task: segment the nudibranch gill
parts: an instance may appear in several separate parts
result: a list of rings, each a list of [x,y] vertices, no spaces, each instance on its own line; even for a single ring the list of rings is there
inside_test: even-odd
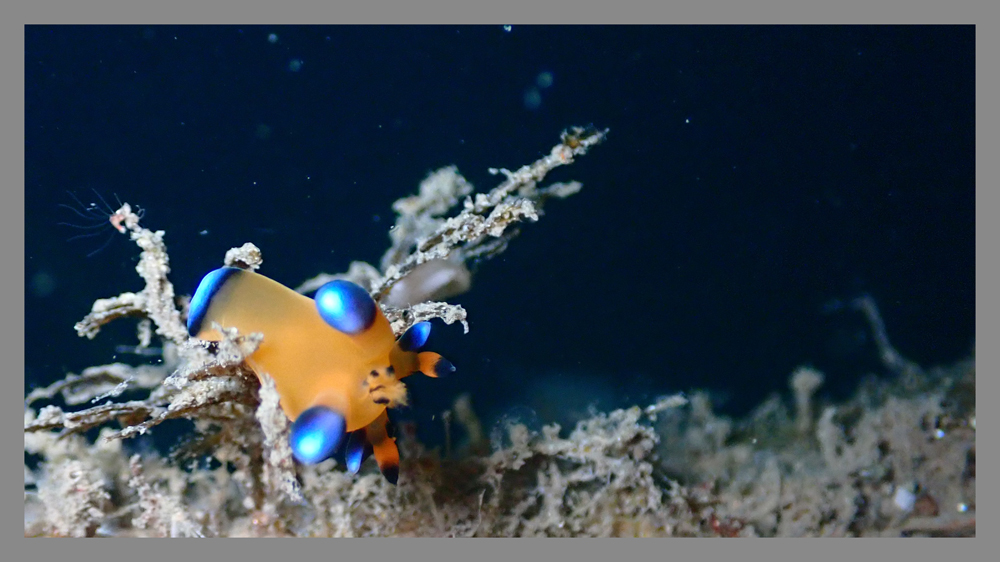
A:
[[[259,377],[265,373],[273,377],[283,411],[291,421],[290,443],[293,454],[300,463],[315,464],[333,455],[346,438],[345,457],[348,469],[356,473],[364,459],[373,452],[381,473],[393,484],[397,482],[399,457],[394,438],[389,433],[387,408],[406,404],[406,388],[399,380],[417,371],[434,378],[451,373],[456,367],[436,353],[421,350],[430,334],[430,322],[415,323],[396,341],[387,318],[365,289],[342,279],[324,284],[311,299],[255,272],[226,266],[204,276],[191,300],[187,325],[190,336],[217,342],[222,336],[215,327],[235,328],[242,334],[261,333],[264,337],[258,348],[246,361]]]

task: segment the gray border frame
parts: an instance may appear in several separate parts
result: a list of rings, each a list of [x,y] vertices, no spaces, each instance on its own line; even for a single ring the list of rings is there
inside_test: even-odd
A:
[[[452,0],[415,2],[374,0],[359,4],[272,3],[251,5],[230,1],[147,3],[108,0],[85,2],[21,1],[3,8],[3,56],[18,78],[4,84],[4,159],[9,161],[10,187],[2,191],[3,229],[12,231],[4,237],[5,255],[21,255],[3,274],[5,282],[20,288],[5,295],[1,305],[11,333],[3,345],[12,347],[13,367],[2,380],[4,396],[23,395],[23,341],[24,293],[24,189],[24,124],[24,25],[34,23],[304,23],[528,23],[931,23],[976,24],[976,53],[998,52],[994,21],[984,17],[988,12],[985,1],[922,2],[884,1],[808,3],[782,0],[748,2],[703,0],[685,3],[616,2],[584,5],[570,1],[481,4]],[[843,559],[851,554],[867,559],[954,559],[982,550],[975,539],[958,542],[926,539],[859,540],[816,543],[784,539],[764,541],[678,540],[600,541],[492,539],[381,541],[376,544],[340,540],[336,545],[306,541],[246,545],[229,542],[223,545],[176,540],[162,550],[135,539],[96,542],[25,540],[16,544],[8,559],[91,557],[98,559],[166,560],[190,551],[200,557],[263,559],[278,556],[312,556],[314,560],[345,557],[371,557],[400,560],[443,556],[475,560],[520,557],[535,559],[613,559],[631,555],[639,559],[728,559],[765,557]],[[988,313],[979,315],[976,326],[979,342],[994,329],[997,305],[986,288],[997,286],[996,264],[980,245],[977,250],[977,309]],[[996,115],[990,106],[977,115],[977,185],[989,185],[984,178],[995,177]],[[995,202],[994,190],[977,190],[976,239],[993,241],[997,231],[985,210]],[[977,99],[992,101],[996,93],[996,68],[979,55],[977,62]],[[989,445],[977,456],[989,466],[995,466],[995,449]],[[980,369],[996,360],[989,345],[984,354],[976,352]],[[994,396],[995,378],[987,375],[977,382],[988,386],[979,396]],[[5,482],[13,482],[16,465],[12,461],[4,465]],[[11,486],[5,486],[6,505],[12,513],[16,502]],[[996,496],[990,482],[977,488],[987,498]],[[983,427],[995,427],[990,409],[986,409]],[[13,538],[16,523],[2,525]],[[15,432],[13,419],[3,431]],[[986,499],[984,507],[996,504]]]

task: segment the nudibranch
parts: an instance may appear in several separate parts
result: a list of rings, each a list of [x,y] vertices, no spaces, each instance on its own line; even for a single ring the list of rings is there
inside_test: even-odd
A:
[[[356,473],[365,458],[373,453],[382,474],[394,485],[398,478],[399,453],[388,428],[387,408],[406,404],[406,388],[399,380],[417,371],[434,378],[453,372],[455,366],[435,352],[421,351],[430,334],[430,322],[415,323],[397,341],[387,319],[367,291],[353,283],[337,279],[320,287],[312,300],[256,272],[226,266],[204,276],[191,300],[187,325],[190,336],[217,342],[222,336],[215,327],[236,328],[241,334],[262,333],[264,339],[246,362],[259,377],[265,373],[273,377],[284,413],[291,420],[290,443],[294,457],[303,464],[314,464],[332,456],[346,439],[345,457],[348,469]]]

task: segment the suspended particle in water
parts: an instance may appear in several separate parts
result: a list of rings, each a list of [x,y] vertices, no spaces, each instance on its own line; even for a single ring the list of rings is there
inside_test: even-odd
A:
[[[57,284],[56,279],[52,274],[43,270],[35,273],[32,277],[29,286],[33,296],[42,298],[50,296],[55,290]]]
[[[272,44],[276,44],[278,41],[278,35],[275,33],[270,33],[267,38],[268,42]]]
[[[305,62],[301,59],[297,58],[294,58],[289,61],[288,66],[288,70],[291,72],[296,72],[300,71]]]
[[[510,33],[512,30],[512,25],[502,25],[504,32]]]
[[[554,77],[552,73],[548,71],[542,71],[537,75],[536,80],[536,84],[539,89],[546,89],[552,86],[554,79]]]
[[[525,90],[523,97],[523,102],[525,107],[530,110],[537,110],[540,106],[542,101],[541,92],[535,87],[530,87]]]

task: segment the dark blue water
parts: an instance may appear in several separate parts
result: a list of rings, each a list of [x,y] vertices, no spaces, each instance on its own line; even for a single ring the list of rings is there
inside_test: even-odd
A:
[[[485,416],[528,410],[543,422],[597,403],[601,408],[646,402],[662,392],[710,388],[728,413],[743,413],[771,392],[784,389],[795,366],[810,363],[827,373],[826,396],[844,398],[867,371],[886,377],[862,316],[852,312],[829,312],[831,302],[870,293],[880,305],[891,340],[904,355],[924,364],[954,361],[970,352],[974,337],[974,29],[968,27],[526,27],[30,27],[26,28],[26,387],[45,384],[90,365],[137,358],[115,353],[115,345],[134,342],[134,321],[119,321],[93,341],[77,338],[72,328],[96,299],[143,287],[134,271],[138,250],[121,235],[91,257],[111,233],[71,241],[68,189],[88,204],[99,194],[143,206],[146,226],[165,230],[177,291],[190,294],[203,274],[220,265],[225,250],[251,240],[264,251],[263,273],[292,287],[319,272],[344,272],[351,260],[377,261],[388,244],[392,201],[413,191],[429,171],[453,163],[482,191],[498,183],[487,167],[520,167],[550,149],[568,125],[610,127],[608,141],[551,179],[580,179],[585,189],[568,200],[551,202],[539,224],[527,226],[504,255],[479,267],[473,291],[456,299],[468,309],[473,330],[436,326],[430,346],[452,359],[460,371],[448,381],[412,380],[413,408],[403,414],[425,420],[465,391]]]

